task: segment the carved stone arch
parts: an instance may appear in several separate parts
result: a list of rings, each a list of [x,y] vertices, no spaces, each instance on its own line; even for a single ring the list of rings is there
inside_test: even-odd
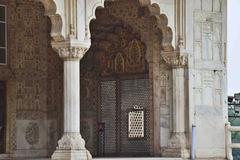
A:
[[[89,24],[91,20],[96,18],[95,11],[96,13],[97,8],[104,8],[104,5],[105,1],[110,1],[108,0],[98,0],[94,2],[95,1],[89,2],[93,4],[90,4],[91,11],[89,12],[92,12],[88,15],[87,20],[87,24]],[[139,3],[143,6],[147,5],[151,3],[151,0],[139,0]]]
[[[96,17],[95,13],[98,7],[99,8],[104,8],[104,4],[105,0],[100,0],[92,4],[90,4],[91,8],[90,12],[92,12],[88,15],[87,20],[87,24],[89,27],[89,23],[90,23],[92,19],[96,19]]]
[[[139,9],[138,11],[141,17],[145,17],[149,21],[145,23],[148,23],[145,28],[152,32],[152,33],[147,34],[152,36],[142,36],[144,39],[141,41],[148,43],[155,43],[160,42],[154,49],[158,49],[158,53],[162,51],[166,52],[170,52],[174,50],[173,46],[172,45],[172,34],[173,34],[171,29],[168,25],[168,20],[166,15],[160,13],[160,9],[159,5],[154,3],[152,5],[151,0],[133,0],[135,1],[131,1],[131,3],[135,3]],[[105,10],[110,5],[116,3],[124,3],[124,1],[127,5],[130,1],[122,0],[117,1],[107,0],[100,0],[94,4],[92,4],[92,11],[91,15],[87,17],[87,34],[90,39],[90,24],[92,20],[96,18],[97,11],[100,10]],[[147,32],[142,28],[139,33]],[[150,55],[147,55],[147,59],[149,60],[151,59]],[[121,17],[123,21],[125,21],[124,17]],[[152,26],[150,30],[148,26]],[[153,47],[154,46],[148,45],[149,47]],[[134,27],[133,23],[132,26]]]
[[[64,15],[64,5],[62,1],[56,0],[35,0],[42,3],[45,9],[45,15],[49,17],[51,21],[51,36],[55,42],[64,41],[65,28],[64,23],[65,22]]]

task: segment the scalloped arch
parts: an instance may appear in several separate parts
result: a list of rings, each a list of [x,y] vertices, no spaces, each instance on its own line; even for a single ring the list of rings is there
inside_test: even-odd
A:
[[[64,10],[61,10],[65,8],[64,7],[63,2],[59,0],[34,0],[42,3],[45,9],[45,15],[49,17],[51,21],[51,36],[55,42],[63,41],[65,40],[64,35],[65,26],[63,25],[64,23],[64,19],[62,18],[63,16]]]
[[[136,0],[139,4],[142,8],[143,7],[147,8],[148,15],[153,21],[155,27],[159,30],[159,35],[163,37],[161,37],[162,41],[161,46],[162,44],[162,50],[165,51],[170,52],[168,51],[173,51],[174,49],[172,45],[172,41],[173,35],[172,29],[168,26],[168,19],[166,15],[165,14],[161,14],[159,5],[155,3],[151,3],[153,2],[150,0]],[[91,4],[91,15],[87,17],[87,37],[90,38],[91,38],[90,28],[90,24],[93,19],[96,19],[96,13],[97,9],[101,8],[105,8],[107,2],[113,2],[113,0],[98,0]]]
[[[95,13],[97,8],[102,7],[100,8],[104,8],[104,5],[105,1],[113,1],[111,0],[97,0],[95,3],[91,4],[91,12],[87,19],[88,19],[87,22],[89,24],[91,20],[96,18],[96,17]],[[151,5],[149,4],[151,4],[151,0],[138,0],[141,6]]]

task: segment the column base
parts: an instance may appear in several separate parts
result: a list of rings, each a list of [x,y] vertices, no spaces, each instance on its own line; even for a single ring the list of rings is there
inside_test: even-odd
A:
[[[54,160],[91,160],[92,158],[91,154],[90,153],[85,147],[85,142],[83,138],[81,137],[80,133],[64,133],[63,137],[58,141],[58,146],[56,150],[53,154],[51,159]]]
[[[187,150],[187,142],[186,137],[184,133],[174,133],[171,138],[169,143],[168,147],[162,149],[162,156],[167,157],[174,157],[189,158],[190,156],[190,152],[188,148]]]
[[[54,160],[91,160],[92,158],[92,157],[88,150],[56,150],[53,154],[51,159]]]

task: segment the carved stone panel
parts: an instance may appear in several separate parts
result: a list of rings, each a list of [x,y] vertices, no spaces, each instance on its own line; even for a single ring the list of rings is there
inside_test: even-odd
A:
[[[39,127],[37,123],[30,122],[26,128],[25,133],[25,138],[27,142],[31,145],[31,148],[34,148],[34,145],[38,143],[39,141]]]
[[[60,111],[62,107],[62,93],[63,88],[62,83],[62,76],[63,72],[62,67],[62,62],[56,53],[52,50],[51,45],[50,31],[51,29],[50,20],[44,15],[45,10],[42,4],[33,0],[24,0],[20,1],[9,1],[8,10],[8,42],[8,55],[9,60],[7,66],[0,66],[0,79],[7,80],[7,98],[8,113],[7,116],[8,123],[7,140],[8,152],[14,152],[21,157],[28,149],[33,148],[37,149],[35,153],[29,153],[29,156],[46,156],[47,145],[46,145],[48,138],[47,134],[48,130],[45,123],[48,117],[57,119],[57,117],[61,117]],[[61,120],[58,120],[59,124],[55,127],[61,126]],[[37,133],[37,127],[36,123],[39,125],[39,133]],[[40,120],[44,121],[41,124],[34,121],[40,121]],[[42,139],[42,134],[46,139]],[[20,126],[24,127],[21,129],[18,127]],[[24,122],[28,121],[29,125]]]
[[[145,60],[146,47],[144,43],[142,42],[138,33],[132,33],[133,29],[129,26],[124,24],[119,20],[109,15],[108,17],[108,24],[106,20],[103,21],[97,20],[93,22],[92,27],[93,32],[92,33],[92,47],[89,52],[94,52],[96,55],[96,61],[100,67],[101,76],[108,76],[112,74],[123,74],[140,73],[144,73],[147,71],[146,58]],[[103,27],[98,27],[101,26]]]

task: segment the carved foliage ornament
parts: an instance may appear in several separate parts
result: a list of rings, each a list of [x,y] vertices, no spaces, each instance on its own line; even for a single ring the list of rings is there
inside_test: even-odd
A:
[[[54,47],[54,48],[58,53],[60,57],[61,58],[65,60],[80,60],[84,55],[87,52],[88,48],[89,47],[85,47],[71,46],[65,46],[61,47]]]
[[[63,137],[58,141],[58,145],[57,149],[62,150],[85,150],[85,142],[81,135],[79,134],[81,133],[64,133]]]
[[[85,142],[81,135],[79,134],[81,133],[64,133],[63,137],[58,141],[58,145],[57,149],[60,150],[83,150],[87,152],[88,159],[92,159],[92,157],[89,151],[87,150],[86,150],[85,146]]]
[[[161,55],[161,59],[169,65],[173,67],[186,67],[188,64],[188,59],[187,55],[181,55],[178,53],[164,53]]]

